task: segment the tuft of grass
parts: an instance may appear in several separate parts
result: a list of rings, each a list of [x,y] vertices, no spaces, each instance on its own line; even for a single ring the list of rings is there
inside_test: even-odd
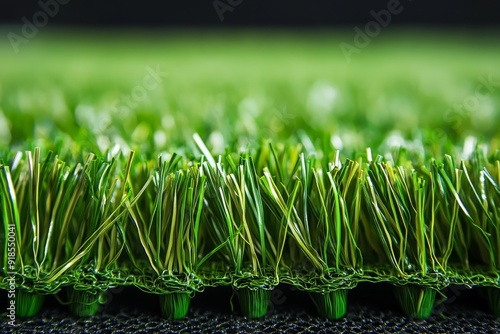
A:
[[[204,288],[198,276],[198,268],[205,260],[200,258],[205,242],[202,230],[206,228],[200,224],[205,188],[205,177],[199,164],[195,164],[188,167],[180,166],[181,160],[180,156],[173,154],[167,162],[158,157],[157,166],[150,171],[146,166],[139,167],[140,185],[144,184],[144,194],[136,205],[129,207],[129,224],[134,225],[127,228],[126,237],[128,242],[129,262],[133,264],[133,270],[137,275],[134,284],[141,289],[150,292],[161,294],[162,314],[168,318],[178,318],[187,312],[189,302],[183,299]],[[171,302],[175,304],[166,305]]]
[[[264,206],[256,169],[252,157],[243,154],[237,164],[230,155],[226,155],[224,159],[220,156],[217,162],[209,155],[202,165],[207,179],[207,187],[204,210],[205,216],[205,223],[208,227],[207,231],[212,243],[210,255],[215,255],[221,263],[221,268],[232,271],[234,279],[234,288],[257,288],[272,289],[277,283],[277,269],[279,261],[279,239],[280,227],[275,225],[276,221],[268,220]],[[202,146],[202,150],[206,151],[206,147]]]
[[[406,286],[397,287],[395,294],[398,301],[403,311],[408,317],[420,319],[425,319],[429,317],[432,312],[435,300],[436,290],[431,288],[422,287],[413,285],[408,285]]]
[[[69,301],[68,305],[70,312],[74,315],[78,317],[87,317],[94,316],[97,312],[99,308],[99,301],[101,293],[100,291],[84,290],[77,290],[72,287],[67,288],[68,293],[68,297]]]
[[[190,294],[186,293],[176,293],[172,293],[160,295],[160,303],[161,313],[164,318],[171,320],[176,320],[184,318],[187,315],[191,298]]]
[[[44,303],[45,295],[41,294],[37,292],[29,292],[23,289],[16,290],[16,316],[23,318],[30,318],[38,314],[42,308]]]
[[[498,317],[500,317],[500,288],[496,287],[489,287],[491,288],[487,288],[486,295],[486,299],[488,303],[491,313]]]
[[[261,318],[265,316],[268,311],[270,300],[270,293],[268,290],[260,289],[240,288],[235,290],[237,294],[241,310],[244,316],[250,318]]]
[[[316,292],[310,294],[311,297],[318,311],[318,314],[322,317],[329,320],[336,320],[340,319],[344,317],[347,311],[347,295],[348,291],[345,289],[329,292],[322,294]]]
[[[84,163],[70,168],[53,153],[49,153],[45,160],[41,160],[39,148],[27,153],[24,160],[21,153],[16,154],[10,165],[1,164],[1,175],[4,229],[6,233],[9,226],[15,228],[15,263],[10,268],[22,282],[22,287],[29,292],[45,294],[54,294],[65,286],[73,286],[78,290],[91,290],[91,294],[106,290],[109,285],[115,284],[114,273],[115,264],[124,247],[120,222],[127,212],[124,202],[130,200],[124,186],[118,190],[119,179],[113,172],[114,160],[107,162],[90,154]],[[2,256],[6,269],[9,262],[6,242]],[[77,294],[70,294],[70,302],[79,303],[71,297],[80,298]],[[131,164],[131,155],[126,164]]]

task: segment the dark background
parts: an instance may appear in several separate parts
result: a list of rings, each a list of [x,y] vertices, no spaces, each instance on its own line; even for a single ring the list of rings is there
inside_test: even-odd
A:
[[[477,289],[467,289],[462,287],[448,288],[443,291],[450,299],[436,307],[432,315],[426,320],[409,319],[402,314],[394,298],[392,285],[382,283],[362,283],[349,292],[347,316],[337,321],[328,321],[318,316],[311,300],[306,293],[285,285],[279,285],[271,295],[271,304],[268,314],[263,318],[254,320],[245,318],[241,315],[236,298],[234,298],[234,311],[229,304],[233,292],[230,287],[208,288],[194,297],[187,318],[176,321],[169,321],[161,318],[159,314],[158,299],[156,295],[144,293],[132,287],[128,287],[108,292],[108,303],[102,307],[96,316],[89,318],[75,318],[69,314],[66,307],[59,304],[53,296],[49,296],[41,313],[32,319],[18,320],[18,327],[11,327],[5,322],[0,322],[0,332],[5,333],[86,333],[202,333],[211,332],[224,333],[312,333],[316,334],[329,333],[497,333],[500,325],[500,320],[488,312],[486,305],[479,295]],[[6,294],[0,292],[0,300],[6,300]]]
[[[375,1],[363,0],[355,1],[343,0],[277,1],[255,0],[221,0],[222,3],[240,3],[230,11],[226,11],[223,23],[214,8],[213,0],[137,1],[59,0],[68,3],[60,6],[59,13],[50,19],[51,24],[86,26],[141,26],[146,27],[169,26],[187,26],[191,27],[204,26],[221,26],[225,27],[240,26],[317,27],[362,24],[372,20],[370,11],[379,11],[387,8],[388,1]],[[496,25],[500,23],[500,1],[493,0],[457,1],[401,0],[403,11],[395,17],[391,24],[428,25],[456,25],[475,26]],[[25,16],[31,21],[33,15],[41,9],[39,2],[51,2],[57,0],[1,0],[0,5],[0,24],[22,24],[21,18]]]

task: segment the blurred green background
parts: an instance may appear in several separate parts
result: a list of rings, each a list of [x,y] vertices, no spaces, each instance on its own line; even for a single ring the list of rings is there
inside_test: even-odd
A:
[[[470,134],[497,143],[500,116],[500,32],[480,30],[429,30],[400,28],[382,32],[348,61],[339,46],[341,42],[354,45],[355,33],[351,30],[191,30],[142,31],[138,30],[69,30],[65,32],[46,29],[15,52],[7,39],[0,41],[0,145],[10,149],[22,149],[36,145],[49,145],[60,134],[94,150],[104,150],[116,144],[125,145],[148,152],[179,149],[191,142],[192,134],[197,131],[217,154],[227,145],[239,147],[259,139],[294,140],[304,133],[315,141],[328,137],[337,148],[357,149],[384,144],[410,144],[415,138],[431,145],[448,141],[459,144]],[[166,74],[155,89],[143,88],[149,69],[157,69]],[[10,31],[8,27],[3,27],[2,36]]]

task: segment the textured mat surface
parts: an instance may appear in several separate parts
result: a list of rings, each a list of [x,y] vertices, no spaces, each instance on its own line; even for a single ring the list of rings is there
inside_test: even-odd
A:
[[[404,317],[397,308],[390,289],[371,285],[354,290],[350,296],[348,314],[344,319],[335,322],[325,321],[315,315],[313,306],[306,294],[282,286],[273,294],[271,310],[265,318],[260,320],[248,320],[240,315],[237,308],[232,313],[229,303],[232,291],[222,288],[210,289],[194,298],[188,318],[181,321],[166,321],[159,316],[156,297],[137,292],[133,289],[125,289],[108,294],[108,304],[103,306],[100,314],[92,318],[78,319],[70,316],[63,306],[58,305],[54,299],[49,299],[43,313],[32,319],[18,322],[18,327],[9,327],[4,321],[0,326],[0,332],[31,333],[143,333],[156,332],[177,333],[181,332],[190,333],[213,332],[238,333],[258,332],[263,333],[319,333],[338,332],[361,333],[371,332],[388,333],[398,332],[455,333],[494,333],[500,331],[500,321],[488,313],[475,291],[462,290],[448,291],[454,302],[441,305],[428,320],[414,320]]]

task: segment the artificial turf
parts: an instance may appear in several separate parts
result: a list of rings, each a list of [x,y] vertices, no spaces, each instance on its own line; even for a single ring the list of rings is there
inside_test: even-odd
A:
[[[448,32],[432,36],[416,31],[383,34],[347,62],[338,45],[353,38],[349,31],[201,33],[170,32],[127,35],[87,33],[58,34],[48,31],[15,54],[5,41],[0,46],[0,197],[2,220],[3,289],[9,290],[9,230],[15,232],[15,282],[25,305],[19,314],[30,317],[43,301],[30,295],[67,292],[73,313],[83,316],[94,314],[101,293],[111,286],[134,285],[147,292],[162,294],[161,308],[166,318],[181,318],[187,311],[190,296],[207,286],[232,285],[246,315],[258,318],[266,313],[270,290],[281,282],[309,292],[323,317],[338,318],[345,315],[347,292],[359,282],[391,282],[398,287],[395,292],[407,315],[424,318],[430,314],[436,293],[450,284],[490,287],[489,299],[493,313],[498,313],[500,253],[500,158],[499,154],[500,46],[492,42],[499,34]]]

